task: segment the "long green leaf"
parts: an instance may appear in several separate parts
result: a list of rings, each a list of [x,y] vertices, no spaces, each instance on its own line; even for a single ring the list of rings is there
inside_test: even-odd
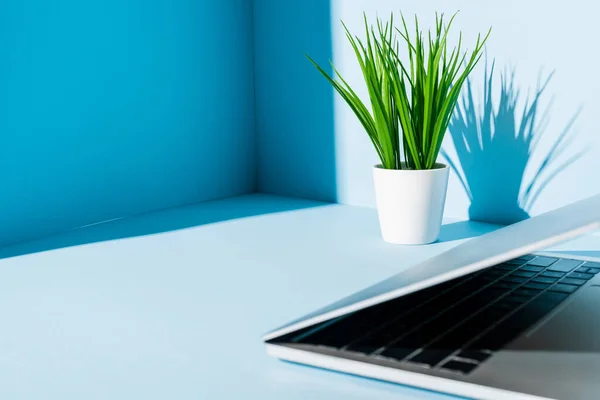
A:
[[[363,14],[364,24],[364,38],[353,35],[346,25],[342,23],[347,38],[358,62],[368,95],[368,105],[360,98],[350,85],[332,65],[334,78],[309,57],[309,59],[340,95],[354,113],[372,142],[384,168],[401,169],[404,165],[413,169],[427,169],[434,168],[445,134],[458,101],[462,86],[482,55],[482,49],[490,34],[491,29],[483,38],[479,35],[473,50],[470,54],[462,49],[463,41],[461,32],[456,46],[449,46],[449,32],[457,13],[453,14],[446,25],[443,14],[436,14],[435,26],[424,35],[420,29],[417,15],[414,20],[414,33],[411,34],[403,14],[400,15],[401,27],[394,26],[393,12],[386,22],[378,18],[373,26],[369,24],[366,14]],[[409,61],[402,60],[400,54],[400,42],[405,42]]]

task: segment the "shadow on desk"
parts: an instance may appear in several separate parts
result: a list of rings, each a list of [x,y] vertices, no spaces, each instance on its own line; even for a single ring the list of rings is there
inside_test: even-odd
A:
[[[274,196],[262,194],[253,194],[242,196],[167,209],[141,215],[108,221],[86,226],[35,240],[15,244],[0,249],[0,259],[68,247],[100,242],[168,232],[236,219],[321,206],[329,204],[315,201]]]
[[[467,221],[462,221],[447,223],[441,226],[438,242],[439,243],[461,240],[472,238],[488,233],[500,228],[501,226],[492,224],[466,220]]]

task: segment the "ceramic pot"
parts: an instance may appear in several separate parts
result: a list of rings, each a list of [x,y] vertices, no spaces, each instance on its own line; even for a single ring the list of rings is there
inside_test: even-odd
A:
[[[426,170],[415,170],[405,169],[395,170],[383,169],[380,164],[373,167],[376,201],[381,231],[384,240],[389,243],[411,245],[417,245],[435,242],[438,238],[441,226],[448,184],[449,170],[447,165],[437,163],[434,169]]]

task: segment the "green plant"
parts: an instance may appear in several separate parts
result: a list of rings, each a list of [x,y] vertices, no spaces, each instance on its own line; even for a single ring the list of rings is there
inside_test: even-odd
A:
[[[419,29],[418,19],[415,15],[415,38],[411,37],[405,19],[402,15],[402,30],[394,27],[393,13],[387,23],[378,18],[376,26],[370,26],[365,15],[364,20],[366,37],[364,42],[357,36],[353,36],[343,22],[344,29],[358,61],[367,87],[371,110],[365,104],[332,64],[337,81],[308,56],[310,60],[348,104],[361,123],[371,140],[385,169],[434,169],[443,139],[458,99],[462,85],[481,57],[483,47],[491,31],[482,40],[479,34],[474,50],[467,60],[467,51],[462,52],[462,32],[459,37],[457,46],[448,52],[448,32],[456,14],[444,25],[444,15],[436,15],[435,31],[429,31],[427,41]],[[407,45],[409,63],[401,61],[399,35]]]

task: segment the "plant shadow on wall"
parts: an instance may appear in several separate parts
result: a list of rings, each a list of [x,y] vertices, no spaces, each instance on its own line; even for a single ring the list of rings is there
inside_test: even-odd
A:
[[[575,133],[572,128],[581,110],[577,111],[563,128],[548,152],[539,164],[532,165],[531,158],[548,126],[551,106],[541,107],[540,102],[554,73],[551,73],[539,81],[532,96],[529,92],[520,107],[519,102],[523,93],[515,85],[515,70],[500,74],[500,94],[496,108],[492,91],[495,71],[493,62],[489,70],[486,62],[482,106],[478,108],[471,79],[467,81],[466,89],[449,126],[450,135],[456,151],[457,159],[452,159],[445,150],[442,154],[458,177],[471,202],[468,216],[472,220],[506,225],[529,218],[529,212],[543,190],[554,178],[582,156],[586,150],[582,150],[565,159],[565,151],[569,148]],[[529,167],[533,169],[532,178],[526,181],[525,174]]]

